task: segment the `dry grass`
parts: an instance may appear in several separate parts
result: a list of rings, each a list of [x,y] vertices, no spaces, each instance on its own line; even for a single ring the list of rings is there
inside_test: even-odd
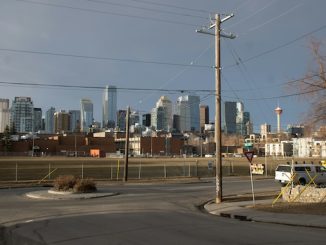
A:
[[[296,203],[278,202],[280,203],[276,203],[273,207],[271,204],[262,204],[256,205],[255,209],[261,211],[273,212],[278,213],[302,214],[322,215],[326,215],[326,203]]]
[[[75,185],[77,180],[75,176],[71,175],[63,175],[65,176],[60,176],[55,179],[53,185],[54,183],[54,189],[57,191],[69,191],[73,189]]]
[[[76,193],[86,193],[93,192],[97,191],[96,184],[92,179],[77,179],[77,180],[73,188],[73,191]]]
[[[96,184],[92,179],[81,179],[72,175],[63,175],[65,176],[60,176],[55,179],[54,182],[54,189],[57,191],[71,191],[75,193],[86,193],[93,192],[97,191]]]

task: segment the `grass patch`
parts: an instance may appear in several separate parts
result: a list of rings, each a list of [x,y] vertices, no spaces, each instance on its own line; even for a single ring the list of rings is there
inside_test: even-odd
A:
[[[72,175],[65,175],[57,177],[54,181],[54,190],[59,191],[71,191],[75,193],[88,193],[97,191],[96,184],[92,179],[81,179]]]

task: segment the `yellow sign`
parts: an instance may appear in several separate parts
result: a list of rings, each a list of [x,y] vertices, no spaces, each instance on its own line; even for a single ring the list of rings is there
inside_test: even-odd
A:
[[[264,174],[265,166],[264,164],[252,164],[250,165],[252,174],[262,175]]]
[[[321,163],[321,165],[326,167],[326,160],[322,160]]]

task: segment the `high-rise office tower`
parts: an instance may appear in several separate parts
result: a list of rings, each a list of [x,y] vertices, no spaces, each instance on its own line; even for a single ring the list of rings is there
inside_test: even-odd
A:
[[[38,131],[42,130],[42,109],[40,108],[34,108],[33,113],[33,118],[34,132],[38,132]]]
[[[177,100],[176,111],[177,113],[180,117],[180,130],[183,131],[195,131],[199,132],[200,130],[200,117],[199,106],[200,100],[199,96],[190,95],[186,95],[184,96],[180,96]]]
[[[70,115],[69,113],[62,110],[63,111],[55,112],[54,115],[54,123],[55,133],[64,133],[69,131],[70,129]]]
[[[54,133],[54,117],[55,109],[56,108],[52,107],[46,111],[45,116],[45,130],[46,132],[51,134]]]
[[[224,133],[229,134],[248,135],[252,133],[252,125],[250,121],[250,113],[244,111],[244,106],[242,102],[237,102],[227,101],[223,103],[222,112],[222,127],[224,131]]]
[[[162,120],[163,125],[162,126],[162,130],[169,131],[172,129],[172,122],[173,124],[172,117],[172,103],[168,97],[166,96],[161,96],[157,102],[156,104],[156,108],[160,108],[160,106],[163,110],[164,115],[163,116],[163,122]]]
[[[117,122],[117,88],[114,86],[107,86],[104,90],[103,96],[102,115],[102,124],[103,128],[114,128]]]
[[[240,135],[244,135],[245,128],[244,121],[244,114],[243,116],[244,110],[244,106],[242,102],[236,102],[236,134]]]
[[[88,132],[93,122],[93,104],[91,100],[89,99],[85,99],[85,98],[81,100],[81,131],[84,132]]]
[[[163,126],[166,126],[166,118],[165,109],[162,107],[156,107],[152,109],[151,114],[151,126],[156,130],[168,130]]]
[[[244,107],[242,102],[233,102],[227,101],[223,104],[222,113],[222,127],[225,133],[228,134],[244,134],[245,129],[244,118]]]
[[[253,126],[250,120],[250,112],[243,112],[243,124],[245,129],[246,130],[242,131],[242,135],[249,135],[253,133]]]
[[[70,118],[70,127],[69,127],[71,132],[80,132],[81,128],[81,115],[80,110],[69,110]]]
[[[130,125],[135,125],[140,123],[140,119],[139,112],[135,111],[132,111],[130,114],[130,120],[129,118],[130,122]]]
[[[11,110],[10,123],[15,126],[16,131],[21,133],[32,132],[33,130],[33,103],[30,97],[15,97],[15,98],[12,104]]]
[[[203,132],[205,127],[206,126],[204,125],[209,123],[209,107],[206,105],[200,105],[200,126],[201,132]]]
[[[126,130],[126,115],[127,111],[125,110],[119,110],[117,113],[117,125],[119,129],[119,130],[124,131]]]
[[[4,99],[0,98],[0,133],[4,132],[6,126],[10,126],[10,120],[9,122],[10,116],[9,103],[9,99]]]
[[[143,114],[142,117],[142,125],[146,127],[150,127],[151,125],[151,114],[147,113],[148,114]]]

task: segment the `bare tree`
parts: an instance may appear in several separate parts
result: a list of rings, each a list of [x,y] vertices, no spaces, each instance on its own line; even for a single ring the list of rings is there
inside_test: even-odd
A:
[[[321,43],[315,40],[311,40],[310,44],[310,48],[312,53],[313,59],[312,64],[304,79],[299,82],[299,86],[297,86],[297,90],[303,95],[305,95],[305,100],[312,105],[309,111],[306,116],[305,124],[313,128],[315,128],[319,126],[326,125],[326,57],[322,55],[322,47]]]

